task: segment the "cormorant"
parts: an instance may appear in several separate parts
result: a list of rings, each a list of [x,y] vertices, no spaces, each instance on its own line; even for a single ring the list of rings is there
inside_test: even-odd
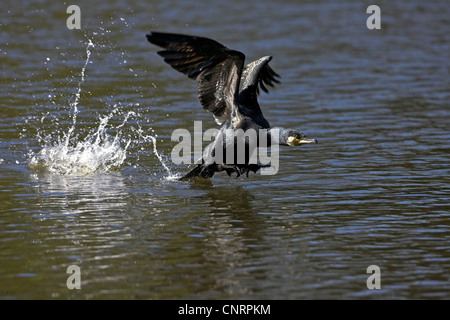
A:
[[[267,85],[273,87],[275,83],[279,83],[279,76],[268,64],[271,60],[272,56],[266,56],[244,66],[245,55],[239,51],[231,50],[214,40],[202,37],[178,34],[155,32],[146,35],[149,42],[164,49],[157,53],[163,57],[165,62],[177,70],[198,81],[198,93],[199,99],[204,109],[212,113],[217,123],[222,126],[214,141],[205,148],[201,162],[192,170],[179,180],[184,180],[196,177],[211,178],[216,172],[225,171],[230,175],[235,172],[239,176],[244,173],[255,172],[265,166],[249,161],[254,148],[260,145],[260,135],[244,136],[245,156],[241,161],[236,161],[239,153],[235,152],[231,161],[225,157],[226,151],[231,141],[226,139],[227,133],[239,131],[245,133],[252,129],[257,132],[265,130],[267,136],[265,148],[270,146],[272,141],[277,141],[280,145],[297,146],[309,143],[317,143],[316,139],[307,138],[303,133],[295,130],[276,127],[272,128],[264,117],[257,100],[260,89],[268,93]],[[219,147],[223,149],[223,161],[217,161],[216,154]],[[231,142],[236,152],[236,135]]]

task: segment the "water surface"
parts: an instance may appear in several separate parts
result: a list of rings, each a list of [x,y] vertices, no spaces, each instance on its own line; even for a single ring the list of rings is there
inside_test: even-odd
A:
[[[7,299],[339,299],[450,299],[449,129],[449,9],[447,1],[409,1],[381,2],[382,30],[367,30],[366,4],[349,1],[252,1],[174,2],[113,1],[102,4],[80,1],[82,30],[70,30],[66,28],[67,5],[44,1],[6,1],[0,22],[1,61],[0,124],[0,298]],[[319,145],[281,149],[279,173],[273,176],[252,175],[235,179],[219,173],[209,182],[178,182],[166,178],[185,173],[189,167],[170,162],[172,130],[179,128],[193,129],[193,121],[203,121],[204,129],[215,127],[212,117],[203,111],[196,98],[196,84],[168,67],[144,37],[151,29],[212,37],[231,48],[245,52],[249,60],[273,54],[271,65],[282,77],[282,84],[259,100],[270,124],[297,128],[320,141]],[[57,172],[44,165],[29,165],[44,148],[57,149],[63,166],[86,150],[87,163],[82,172]],[[66,268],[74,264],[81,268],[81,290],[68,290]],[[369,290],[366,285],[368,265],[381,267],[381,290]],[[127,156],[112,163],[112,157],[122,151]]]

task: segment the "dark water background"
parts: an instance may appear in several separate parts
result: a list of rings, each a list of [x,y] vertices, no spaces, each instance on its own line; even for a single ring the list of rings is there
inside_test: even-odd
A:
[[[0,23],[0,98],[0,298],[5,299],[136,299],[184,298],[229,299],[450,299],[449,59],[449,1],[380,1],[382,30],[368,30],[366,8],[371,4],[359,1],[179,1],[80,1],[82,30],[69,30],[66,25],[68,3],[57,4],[53,1],[8,1],[3,1]],[[156,155],[148,135],[157,136],[157,151],[174,175],[188,171],[186,165],[174,165],[170,160],[172,130],[179,128],[193,129],[193,120],[203,121],[204,129],[215,127],[212,117],[203,112],[196,98],[196,84],[166,66],[144,36],[150,29],[207,36],[246,54],[249,60],[273,54],[271,65],[282,77],[282,84],[259,101],[270,124],[297,128],[320,141],[319,145],[281,149],[280,170],[276,176],[251,175],[249,179],[218,174],[210,183],[184,183],[167,180],[168,173]],[[119,137],[122,152],[129,141],[125,159],[119,168],[82,175],[65,175],[29,168],[30,158],[73,128],[74,144],[95,132],[103,115],[111,115],[108,134]],[[368,290],[366,268],[372,264],[381,267],[381,290]],[[66,285],[68,265],[78,265],[81,270],[81,290],[69,290]],[[93,45],[87,62],[87,46],[90,39]],[[85,79],[81,82],[81,72],[86,60]],[[79,111],[74,125],[74,104]]]

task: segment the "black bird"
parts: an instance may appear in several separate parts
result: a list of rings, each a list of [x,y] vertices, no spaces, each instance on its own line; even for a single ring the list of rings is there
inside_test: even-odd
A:
[[[260,146],[261,135],[247,135],[251,131],[265,133],[267,142],[264,146],[270,146],[275,141],[281,145],[296,146],[309,143],[317,143],[317,140],[308,138],[298,131],[276,127],[272,128],[264,117],[257,100],[260,89],[268,93],[267,85],[273,87],[275,83],[279,83],[279,76],[268,64],[271,60],[272,56],[266,56],[244,66],[245,55],[238,51],[232,50],[211,39],[194,36],[157,32],[152,32],[146,35],[149,42],[164,49],[157,53],[163,57],[165,62],[177,70],[198,81],[198,91],[199,99],[204,109],[212,113],[217,123],[222,126],[214,141],[205,148],[201,162],[180,180],[184,180],[196,177],[211,178],[216,172],[225,171],[230,175],[235,172],[239,176],[244,173],[248,176],[249,171],[255,172],[265,166],[251,161],[251,155],[255,148]],[[245,156],[239,153],[237,148],[238,140],[244,143]],[[226,159],[225,154],[231,147],[235,151],[232,159]],[[235,134],[231,140],[229,134],[238,132],[243,134]],[[218,151],[223,151],[222,155],[218,155]],[[238,160],[239,155],[244,158]]]

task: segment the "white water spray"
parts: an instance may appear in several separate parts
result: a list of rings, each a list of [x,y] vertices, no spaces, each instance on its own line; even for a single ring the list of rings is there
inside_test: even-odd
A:
[[[126,116],[121,125],[114,129],[117,130],[115,135],[108,134],[108,125],[114,114],[112,111],[108,116],[100,117],[98,127],[94,132],[90,132],[83,140],[70,144],[69,132],[62,140],[60,136],[55,142],[51,141],[52,137],[47,137],[42,139],[45,143],[44,147],[37,154],[30,157],[29,166],[34,169],[43,168],[52,173],[64,175],[72,175],[79,176],[91,174],[95,172],[106,172],[120,168],[126,158],[126,152],[132,140],[131,138],[126,139],[122,138],[122,132],[120,129],[127,121],[130,116],[134,115],[134,112],[129,112]],[[71,129],[77,127],[75,122]]]
[[[79,136],[75,134],[77,127],[78,106],[82,91],[82,86],[85,80],[85,72],[90,59],[91,53],[90,49],[96,47],[89,38],[86,50],[86,60],[81,71],[81,75],[74,101],[70,104],[72,115],[71,125],[67,132],[63,132],[55,138],[55,132],[42,138],[38,133],[38,138],[44,144],[41,150],[37,153],[30,151],[29,156],[29,166],[33,169],[43,169],[55,174],[79,176],[88,175],[97,172],[108,172],[120,169],[126,158],[128,148],[132,142],[152,142],[154,153],[168,174],[167,179],[171,180],[175,177],[165,163],[156,148],[156,137],[144,134],[139,124],[137,129],[131,125],[127,125],[130,117],[136,118],[140,115],[133,111],[127,112],[119,125],[114,126],[109,123],[118,116],[123,116],[122,107],[114,104],[112,112],[105,116],[99,116],[97,129],[90,132],[80,141]],[[137,139],[128,133],[124,133],[125,126],[137,134]],[[139,105],[128,105],[134,107]],[[114,134],[110,134],[112,130]]]
[[[168,175],[165,179],[170,181],[179,179],[179,175],[175,174],[172,173],[170,169],[165,163],[165,162],[160,154],[157,149],[157,143],[156,134],[155,136],[149,135],[144,135],[142,128],[137,128],[139,129],[134,129],[139,139],[140,140],[146,142],[151,142],[153,146],[153,151],[156,156],[163,167],[166,171]]]
[[[69,143],[74,130],[75,130],[78,112],[78,106],[79,100],[81,96],[81,87],[85,80],[85,71],[89,62],[91,54],[90,47],[94,48],[95,47],[91,39],[88,39],[88,44],[86,50],[87,57],[84,66],[82,67],[81,74],[81,79],[78,85],[77,91],[75,95],[75,99],[71,106],[73,110],[72,121],[72,126],[68,131],[65,144],[66,148],[69,146]]]

